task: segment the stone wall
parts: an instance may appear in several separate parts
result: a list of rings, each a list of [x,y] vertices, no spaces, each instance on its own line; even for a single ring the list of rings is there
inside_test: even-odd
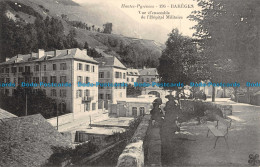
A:
[[[150,115],[145,115],[142,120],[132,138],[130,142],[123,151],[121,155],[119,156],[118,160],[117,167],[140,167],[144,166],[144,151],[145,141],[147,134],[148,128],[149,130]]]

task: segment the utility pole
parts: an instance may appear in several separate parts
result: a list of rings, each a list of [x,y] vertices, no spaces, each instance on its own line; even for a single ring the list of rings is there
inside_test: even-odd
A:
[[[58,115],[59,113],[58,108],[58,104],[57,107],[57,114],[56,112],[57,116],[57,131],[58,129],[58,121],[59,123],[58,119]]]
[[[27,116],[27,93],[26,96],[26,105],[25,116]]]

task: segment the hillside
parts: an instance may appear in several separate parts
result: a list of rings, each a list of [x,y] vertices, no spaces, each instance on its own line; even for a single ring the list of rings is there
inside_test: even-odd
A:
[[[70,30],[75,30],[76,34],[76,40],[78,41],[79,45],[84,46],[85,42],[88,42],[89,47],[102,49],[104,52],[112,54],[116,56],[127,66],[137,67],[148,66],[154,67],[158,65],[158,60],[164,47],[164,45],[153,40],[140,39],[132,37],[127,37],[119,34],[125,34],[129,33],[129,36],[133,36],[134,30],[127,30],[130,26],[126,26],[129,24],[133,24],[133,20],[129,19],[124,19],[130,22],[123,28],[122,25],[118,25],[112,21],[116,21],[116,19],[120,20],[120,18],[116,18],[113,20],[109,20],[103,19],[106,17],[101,17],[102,13],[99,11],[103,8],[102,5],[98,6],[93,10],[94,7],[90,5],[82,6],[70,0],[0,0],[0,2],[3,1],[19,5],[21,6],[18,10],[14,10],[15,5],[11,5],[11,6],[8,10],[8,14],[10,19],[15,22],[17,17],[22,19],[25,24],[33,24],[37,15],[39,15],[44,18],[48,17],[55,18],[63,24],[64,30],[63,34],[68,35]],[[101,25],[109,21],[111,21],[113,23],[113,29],[112,34],[106,34],[95,31],[91,31],[74,27],[68,21],[78,21],[83,23],[90,27],[95,26],[95,29],[99,28],[102,29]],[[24,5],[31,7],[33,9],[29,13],[21,10]],[[119,30],[126,31],[123,33],[119,32]],[[6,58],[1,55],[2,60]],[[66,15],[66,20],[62,16]]]

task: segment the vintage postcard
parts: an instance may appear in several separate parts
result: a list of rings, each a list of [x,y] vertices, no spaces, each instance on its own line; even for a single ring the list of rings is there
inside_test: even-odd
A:
[[[0,0],[0,167],[71,166],[112,166],[117,167],[172,166],[260,166],[260,59],[260,0],[254,0]]]

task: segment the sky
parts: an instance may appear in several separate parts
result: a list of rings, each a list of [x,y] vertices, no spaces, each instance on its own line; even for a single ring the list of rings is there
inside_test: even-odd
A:
[[[72,0],[80,4],[89,3],[97,4],[102,3],[109,3],[109,4],[114,6],[115,7],[115,11],[117,10],[121,10],[125,12],[125,13],[141,24],[158,24],[169,30],[169,32],[174,28],[178,28],[183,35],[192,36],[195,30],[193,30],[189,29],[197,23],[191,21],[186,17],[189,16],[191,12],[195,10],[199,10],[199,7],[197,6],[197,2],[193,0]],[[139,11],[146,12],[152,11],[155,12],[160,12],[167,11],[171,13],[172,15],[179,16],[183,17],[183,19],[175,19],[153,20],[149,20],[145,19],[145,20],[141,19],[139,12],[138,14]],[[145,9],[121,8],[122,4],[131,5],[138,5],[136,4],[145,5],[152,5],[157,6],[162,5],[166,5],[166,8],[153,8]],[[192,5],[195,7],[191,8],[170,8],[171,4],[179,4],[177,5],[186,4]]]

